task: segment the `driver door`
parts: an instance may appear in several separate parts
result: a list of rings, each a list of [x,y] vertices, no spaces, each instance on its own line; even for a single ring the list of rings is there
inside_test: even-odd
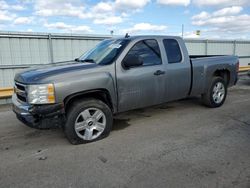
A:
[[[161,103],[164,99],[165,93],[165,74],[164,65],[162,64],[162,60],[159,46],[157,40],[151,39],[137,41],[130,49],[126,55],[124,59],[128,56],[138,56],[143,60],[143,65],[139,66],[133,67],[126,69],[121,64],[117,65],[117,80],[118,102],[118,111],[121,112],[153,105]]]

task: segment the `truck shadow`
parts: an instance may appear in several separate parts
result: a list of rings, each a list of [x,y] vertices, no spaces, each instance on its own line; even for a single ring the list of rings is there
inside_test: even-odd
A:
[[[131,125],[130,121],[132,121],[138,119],[144,119],[152,117],[157,113],[158,114],[165,114],[166,112],[170,112],[173,110],[178,110],[178,108],[192,108],[195,106],[199,107],[198,108],[202,107],[202,105],[198,97],[190,97],[188,98],[172,102],[165,103],[160,105],[153,106],[145,108],[137,109],[125,112],[120,113],[114,116],[113,127],[112,131],[117,131],[125,129]]]
[[[129,124],[130,119],[122,119],[114,118],[113,124],[113,128],[112,131],[116,131],[124,129],[131,125],[130,122]]]

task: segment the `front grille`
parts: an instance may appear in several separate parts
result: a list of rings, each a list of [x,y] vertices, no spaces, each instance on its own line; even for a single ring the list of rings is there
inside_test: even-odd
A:
[[[17,97],[21,102],[25,102],[26,104],[27,100],[27,95],[26,86],[22,84],[15,82],[15,92]]]

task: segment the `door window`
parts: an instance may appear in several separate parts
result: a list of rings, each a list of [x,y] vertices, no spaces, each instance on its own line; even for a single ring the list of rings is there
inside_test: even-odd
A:
[[[182,55],[178,42],[174,39],[164,39],[163,41],[165,49],[168,59],[168,63],[172,64],[173,63],[178,63],[182,61]]]
[[[129,57],[130,56],[139,56],[143,61],[143,66],[156,65],[160,64],[162,63],[161,58],[160,49],[157,41],[152,39],[148,39],[150,40],[143,40],[139,42],[136,43],[130,50],[126,56],[125,59]]]

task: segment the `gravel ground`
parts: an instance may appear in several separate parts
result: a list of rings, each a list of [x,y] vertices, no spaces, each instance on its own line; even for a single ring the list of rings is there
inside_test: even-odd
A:
[[[41,130],[36,130],[25,126],[18,121],[8,105],[0,107],[0,187],[37,187],[156,187],[223,187],[227,188],[234,187],[250,187],[250,79],[242,76],[237,86],[229,89],[228,97],[225,103],[221,108],[211,109],[201,106],[198,98],[193,98],[144,109],[136,110],[121,114],[116,117],[113,130],[109,137],[103,140],[90,144],[74,146],[69,144],[61,129]]]

